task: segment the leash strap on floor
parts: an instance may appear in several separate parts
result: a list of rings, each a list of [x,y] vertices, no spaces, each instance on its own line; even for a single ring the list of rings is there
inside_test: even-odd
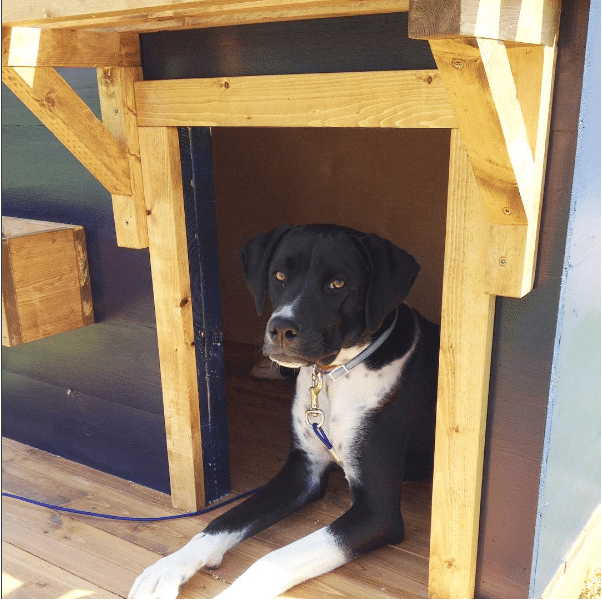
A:
[[[163,521],[182,518],[192,517],[208,513],[222,507],[254,494],[264,487],[260,486],[256,488],[237,495],[232,498],[203,509],[194,512],[167,516],[153,517],[132,517],[111,515],[92,512],[63,507],[4,492],[2,492],[2,496],[11,498],[50,509],[70,513],[92,517],[124,521],[133,521],[144,522]]]

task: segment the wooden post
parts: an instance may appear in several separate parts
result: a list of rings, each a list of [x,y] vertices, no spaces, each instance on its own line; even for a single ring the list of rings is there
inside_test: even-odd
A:
[[[434,598],[474,598],[481,489],[495,297],[485,292],[485,285],[489,236],[489,224],[486,211],[459,130],[452,130],[451,135],[447,221],[442,308],[441,339],[433,493],[429,582],[429,597]]]
[[[139,135],[145,196],[147,205],[149,246],[154,295],[170,477],[172,502],[174,506],[188,510],[196,510],[205,503],[199,405],[190,281],[178,134],[177,128],[139,128]]]
[[[142,67],[105,67],[96,69],[103,122],[116,138],[126,146],[132,183],[130,196],[112,194],[113,209],[118,246],[132,248],[147,248],[148,239],[141,167],[136,106],[134,95],[134,82],[142,80]]]

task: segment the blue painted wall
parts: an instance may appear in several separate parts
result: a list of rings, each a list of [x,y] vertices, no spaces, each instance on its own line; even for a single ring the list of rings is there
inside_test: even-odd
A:
[[[562,276],[559,317],[550,386],[550,398],[546,425],[530,592],[532,598],[540,597],[556,572],[593,511],[600,503],[601,448],[600,389],[600,201],[600,1],[596,0],[591,3],[575,166],[564,267]]]

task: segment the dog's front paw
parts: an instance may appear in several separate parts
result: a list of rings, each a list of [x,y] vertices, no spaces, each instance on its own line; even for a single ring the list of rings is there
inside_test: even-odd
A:
[[[162,599],[176,599],[180,588],[196,571],[196,567],[190,566],[179,558],[177,553],[161,559],[154,564],[145,569],[143,573],[136,579],[128,595],[129,599],[143,598]]]

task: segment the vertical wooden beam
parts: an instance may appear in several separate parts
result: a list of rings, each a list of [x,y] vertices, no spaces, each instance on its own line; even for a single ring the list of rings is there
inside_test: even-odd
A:
[[[484,446],[495,297],[485,293],[485,284],[489,238],[488,219],[459,129],[452,130],[451,140],[447,223],[442,308],[441,340],[433,494],[429,580],[429,597],[434,598],[470,598],[474,596]]]
[[[117,242],[119,246],[131,248],[147,248],[148,240],[138,133],[136,106],[134,94],[134,82],[142,80],[142,69],[138,67],[106,67],[97,69],[98,86],[103,122],[109,130],[126,147],[132,184],[131,195],[112,194]]]
[[[178,134],[177,128],[140,128],[139,135],[145,196],[147,205],[149,248],[153,285],[161,372],[172,503],[181,509],[194,510],[202,506],[205,498],[197,379],[191,294]]]

